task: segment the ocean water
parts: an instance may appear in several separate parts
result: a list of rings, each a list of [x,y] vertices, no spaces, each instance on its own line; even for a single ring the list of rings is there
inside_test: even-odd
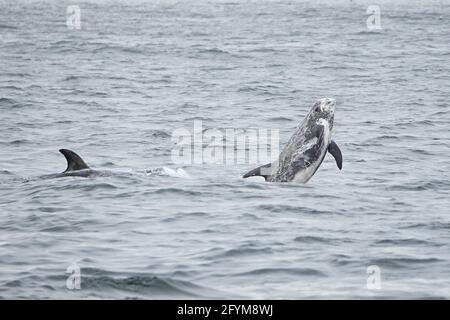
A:
[[[307,299],[330,298],[450,298],[450,116],[449,97],[450,75],[450,1],[378,1],[381,23],[379,31],[367,28],[369,1],[136,1],[126,4],[115,1],[0,1],[0,298],[79,299],[268,298]],[[191,130],[197,120],[206,128],[233,128],[244,131],[253,128],[279,129],[281,148],[316,99],[329,96],[337,101],[333,138],[344,153],[343,171],[338,170],[330,154],[307,185],[272,183],[244,179],[240,176],[257,165],[240,161],[233,164],[191,163],[181,164],[173,162],[173,133],[180,128]],[[118,174],[87,178],[40,179],[41,175],[62,172],[66,165],[58,149],[74,149],[94,168],[113,171]],[[80,29],[70,29],[67,23],[67,5],[80,6]],[[80,279],[80,289],[69,286]]]

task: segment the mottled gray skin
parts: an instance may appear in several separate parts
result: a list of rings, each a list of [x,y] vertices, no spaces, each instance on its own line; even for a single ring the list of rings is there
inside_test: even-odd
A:
[[[303,121],[299,125],[292,136],[276,162],[262,166],[251,171],[243,176],[245,178],[252,176],[263,176],[267,181],[274,182],[288,182],[292,181],[296,182],[305,183],[313,176],[320,166],[328,150],[335,157],[337,165],[341,170],[342,166],[342,155],[337,145],[331,139],[331,133],[334,122],[335,100],[325,98],[319,100],[313,105]]]

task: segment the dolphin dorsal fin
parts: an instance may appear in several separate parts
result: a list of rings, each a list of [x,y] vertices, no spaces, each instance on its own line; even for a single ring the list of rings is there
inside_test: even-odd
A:
[[[89,166],[85,163],[81,157],[74,152],[70,150],[64,149],[60,149],[59,152],[63,154],[67,161],[67,168],[64,172],[81,170],[85,169],[89,169]]]

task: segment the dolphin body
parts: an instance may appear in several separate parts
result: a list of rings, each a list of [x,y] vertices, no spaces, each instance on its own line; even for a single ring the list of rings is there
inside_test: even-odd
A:
[[[66,177],[82,177],[105,176],[109,176],[114,173],[107,171],[100,171],[91,169],[86,163],[79,155],[72,151],[67,149],[60,149],[59,152],[63,154],[67,161],[67,169],[62,173],[46,175],[41,177],[43,179],[48,179]]]
[[[331,138],[331,133],[334,122],[334,115],[336,103],[334,99],[324,98],[314,103],[306,117],[299,125],[280,155],[277,161],[261,166],[250,171],[243,176],[244,179],[253,176],[262,176],[266,181],[275,182],[295,182],[304,183],[308,182],[318,169],[323,161],[327,151],[334,157],[337,165],[340,170],[342,169],[342,154],[337,144]]]
[[[136,173],[128,171],[95,170],[89,167],[83,159],[79,155],[72,151],[67,149],[60,149],[59,152],[63,154],[67,161],[67,167],[65,171],[61,173],[44,175],[33,179],[26,179],[25,182],[41,179],[50,179],[68,177],[82,177],[84,178],[93,177],[128,176],[133,176],[140,173]],[[179,168],[175,170],[165,167],[155,169],[142,172],[143,175],[166,175],[176,177],[189,178],[189,176],[183,169]]]

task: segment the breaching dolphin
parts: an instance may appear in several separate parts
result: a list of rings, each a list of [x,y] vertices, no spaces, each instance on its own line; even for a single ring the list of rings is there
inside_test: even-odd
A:
[[[299,125],[280,155],[277,161],[264,165],[252,170],[244,175],[243,178],[247,178],[253,176],[260,176],[264,177],[266,181],[275,182],[297,182],[304,183],[308,182],[318,169],[324,159],[327,151],[334,157],[338,168],[342,170],[342,154],[337,144],[331,138],[331,132],[333,127],[335,108],[336,103],[334,99],[324,98],[317,101],[313,106],[305,118]]]

